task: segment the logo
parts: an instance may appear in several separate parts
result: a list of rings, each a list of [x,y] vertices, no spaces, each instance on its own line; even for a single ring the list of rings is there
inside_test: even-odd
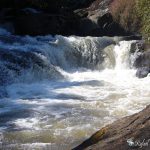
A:
[[[146,140],[146,139],[139,140],[135,140],[133,137],[129,139],[128,138],[127,142],[130,147],[140,147],[138,148],[148,147],[150,142],[150,139]]]

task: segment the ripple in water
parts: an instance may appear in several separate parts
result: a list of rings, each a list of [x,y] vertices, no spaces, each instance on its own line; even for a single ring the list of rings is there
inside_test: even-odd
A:
[[[26,83],[18,82],[6,86],[5,88],[7,92],[7,98],[0,98],[0,149],[18,149],[33,150],[31,149],[63,150],[70,149],[80,143],[96,131],[105,125],[125,116],[130,115],[139,111],[145,107],[150,103],[149,99],[150,95],[150,77],[139,79],[135,77],[135,70],[129,68],[129,46],[132,42],[120,42],[120,46],[116,45],[112,52],[113,62],[115,64],[115,68],[107,67],[103,70],[99,71],[92,71],[87,69],[75,71],[66,71],[58,67],[57,69],[65,78],[61,80],[40,80],[37,82]],[[111,60],[107,59],[103,64],[103,66],[109,66]],[[68,39],[72,42],[76,41],[76,38],[72,38]],[[85,61],[88,57],[85,56]]]

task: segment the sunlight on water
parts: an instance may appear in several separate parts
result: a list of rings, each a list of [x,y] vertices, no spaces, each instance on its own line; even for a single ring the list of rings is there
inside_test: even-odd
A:
[[[17,82],[5,87],[8,94],[6,98],[0,98],[0,146],[4,149],[23,149],[27,150],[34,149],[50,149],[55,150],[64,149],[62,150],[70,149],[80,143],[96,131],[105,125],[112,122],[117,119],[137,112],[141,110],[149,104],[150,90],[150,78],[149,76],[143,79],[139,79],[135,77],[135,70],[130,68],[130,47],[133,41],[129,42],[121,41],[120,44],[107,49],[112,52],[107,57],[102,64],[98,62],[96,69],[86,68],[88,69],[82,68],[90,64],[92,68],[95,65],[98,58],[97,47],[98,49],[97,43],[101,41],[96,37],[92,42],[92,38],[88,37],[86,39],[73,37],[67,38],[58,36],[59,40],[50,43],[55,47],[51,52],[47,47],[48,45],[42,47],[42,52],[47,55],[38,54],[39,57],[46,62],[50,60],[55,64],[57,60],[59,62],[54,68],[64,77],[59,80],[50,80],[48,79],[42,80],[38,77],[38,82],[21,82]],[[69,47],[75,47],[78,52],[79,45],[82,51],[82,63],[81,68],[74,69],[70,71],[64,69],[71,66],[67,64],[68,60],[65,56],[64,51],[66,50],[65,44]],[[80,54],[75,53],[71,53],[66,56],[74,55],[73,60],[69,59],[71,65],[75,64],[76,68],[78,60],[75,56]],[[113,63],[115,64],[114,68],[108,65]],[[56,44],[60,44],[63,48],[62,49]],[[30,75],[31,79],[36,76],[35,72],[35,76]],[[59,56],[55,51],[60,51]],[[90,49],[94,50],[94,52],[88,51]],[[37,42],[36,40],[32,39],[32,41]],[[85,61],[89,61],[86,65]],[[58,74],[52,74],[56,76]]]

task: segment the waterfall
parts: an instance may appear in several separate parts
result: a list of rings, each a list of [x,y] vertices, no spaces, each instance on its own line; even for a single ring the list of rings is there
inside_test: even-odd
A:
[[[50,35],[33,37],[29,36],[20,36],[14,35],[0,28],[0,149],[49,149],[56,150],[61,148],[63,150],[70,149],[88,137],[100,128],[113,121],[125,116],[130,115],[139,111],[149,104],[150,90],[149,84],[150,78],[148,77],[141,79],[135,78],[135,69],[132,67],[137,55],[136,41],[120,41],[121,37],[78,37],[74,36],[66,37],[58,35],[54,37]]]
[[[129,41],[119,42],[119,45],[117,45],[118,41],[114,38],[106,37],[79,37],[73,36],[69,37],[65,37],[57,35],[58,36],[53,37],[49,35],[47,36],[40,36],[34,37],[26,36],[24,37],[12,35],[8,33],[3,29],[1,29],[0,44],[0,68],[1,72],[0,77],[0,81],[1,85],[16,82],[29,82],[41,80],[46,79],[62,79],[63,77],[59,69],[69,72],[77,70],[85,69],[98,70],[100,71],[109,68],[121,69],[123,67],[129,67],[130,51],[130,47],[133,42]]]
[[[130,55],[131,45],[133,42],[134,41],[126,42],[128,41],[123,41],[118,44],[120,45],[116,45],[114,48],[114,51],[116,63],[115,68],[116,70],[129,69],[130,67],[130,63],[129,65],[130,61]]]

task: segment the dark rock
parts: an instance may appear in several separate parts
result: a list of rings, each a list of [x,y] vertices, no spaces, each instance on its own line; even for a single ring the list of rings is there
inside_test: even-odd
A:
[[[75,14],[81,18],[84,18],[88,16],[88,11],[84,9],[78,9],[74,11]]]
[[[85,8],[89,7],[92,2],[96,0],[77,0],[79,1],[75,0],[64,0],[65,3],[66,1],[66,6],[74,10],[77,9]],[[58,1],[59,1],[60,0],[58,0]]]
[[[59,34],[66,35],[71,34],[74,32],[72,31],[74,27],[73,26],[74,22],[76,22],[77,24],[76,17],[70,11],[69,15],[61,14],[51,14],[39,12],[40,13],[33,13],[25,11],[20,11],[22,12],[19,12],[16,18],[14,25],[15,25],[16,33],[22,35],[26,34],[33,35],[40,35],[53,34],[51,35]]]
[[[38,54],[42,54],[41,53],[35,50],[31,51],[26,51],[14,50],[12,51],[4,49],[0,49],[0,61],[1,59],[0,68],[0,85],[3,86],[10,84],[19,80],[19,77],[23,75],[26,72],[30,73],[31,76],[34,76],[34,79],[37,80],[46,78],[47,79],[54,79],[58,78],[58,79],[62,78],[62,76],[51,63],[48,62],[43,60]],[[27,79],[24,81],[28,80],[28,76]]]
[[[131,35],[123,37],[123,40],[127,41],[136,40],[142,40],[142,36],[140,35]],[[143,44],[138,41],[137,45],[139,42],[139,44]]]
[[[104,14],[101,18],[98,19],[98,23],[99,27],[102,27],[103,29],[104,35],[109,36],[121,36],[119,35],[125,36],[129,34],[129,33],[126,32],[120,25],[113,21],[113,19],[110,13],[108,13]]]
[[[77,30],[81,35],[82,36],[88,36],[86,35],[93,36],[120,36],[120,35],[124,36],[129,34],[118,24],[114,22],[111,15],[107,12],[102,10],[98,10],[97,12],[93,12],[95,13],[91,15],[90,16],[91,12],[88,12],[88,16],[80,19],[79,22]]]
[[[78,27],[77,32],[78,30],[78,35],[82,36],[86,36],[87,35],[91,36],[95,35],[96,36],[100,35],[100,32],[103,32],[102,29],[101,29],[93,22],[87,18],[84,18],[80,20],[77,29]],[[101,34],[102,36],[102,33]]]
[[[69,7],[71,9],[76,9],[88,7],[94,0],[82,0],[78,1],[74,0],[60,0],[62,1],[58,0],[1,0],[0,3],[0,8],[20,8],[31,7],[43,9],[47,9],[47,10],[52,12],[53,10],[57,10],[63,7]]]
[[[21,1],[19,0],[2,0],[0,3],[2,7],[0,15],[0,23],[10,22],[14,23],[15,33],[21,35],[45,35],[50,34],[57,35],[55,34],[68,35],[91,36],[126,36],[131,34],[127,33],[118,23],[114,22],[113,18],[109,12],[109,5],[112,0],[80,0],[82,1],[70,0],[26,0]]]
[[[136,75],[138,78],[142,78],[147,77],[147,76],[150,72],[150,68],[146,67],[141,67],[140,69],[139,67],[136,73]]]
[[[103,128],[94,134],[80,145],[73,149],[74,150],[85,150],[83,149],[90,150],[123,150],[136,149],[149,150],[150,148],[150,105],[149,105],[142,111],[138,113],[131,116],[126,117],[115,122]],[[138,142],[143,144],[142,146],[136,143]],[[145,142],[145,146],[144,144]]]
[[[144,43],[143,46],[144,50],[146,51],[150,50],[150,43]]]
[[[108,9],[108,7],[110,4],[112,0],[95,0],[90,6],[88,9],[90,11],[94,11],[99,9],[103,10]]]
[[[75,35],[79,35],[78,33],[79,27],[78,29],[79,21],[81,16],[79,16],[71,11],[65,9],[61,9],[56,13],[49,13],[34,9],[30,8],[25,8],[27,9],[18,10],[17,14],[15,17],[14,21],[15,33],[21,35],[34,35],[32,36],[41,35],[45,35],[50,34],[54,35],[58,34],[65,35],[70,35],[74,34]]]
[[[59,26],[58,28],[59,24],[60,26],[59,21],[56,16],[51,16],[47,14],[21,14],[17,16],[15,23],[15,30],[17,34],[24,35],[28,34],[31,35],[42,35],[50,33],[51,34],[58,34],[59,32]]]
[[[112,16],[110,13],[108,8],[111,1],[112,0],[97,0],[93,2],[90,7],[86,9],[81,9],[83,10],[79,12],[81,13],[76,14],[83,17],[80,19],[79,20],[80,23],[78,29],[79,32],[84,35],[97,36],[126,36],[131,34],[127,32],[119,25],[119,24],[114,21]],[[86,17],[83,18],[84,14]]]
[[[150,68],[150,50],[146,50],[148,51],[145,51],[139,55],[134,64],[134,65],[136,68],[140,68],[145,67]]]
[[[136,76],[140,78],[143,78],[147,76],[150,72],[150,50],[146,50],[148,51],[145,51],[139,55],[137,59],[135,61],[134,65],[137,69]]]

